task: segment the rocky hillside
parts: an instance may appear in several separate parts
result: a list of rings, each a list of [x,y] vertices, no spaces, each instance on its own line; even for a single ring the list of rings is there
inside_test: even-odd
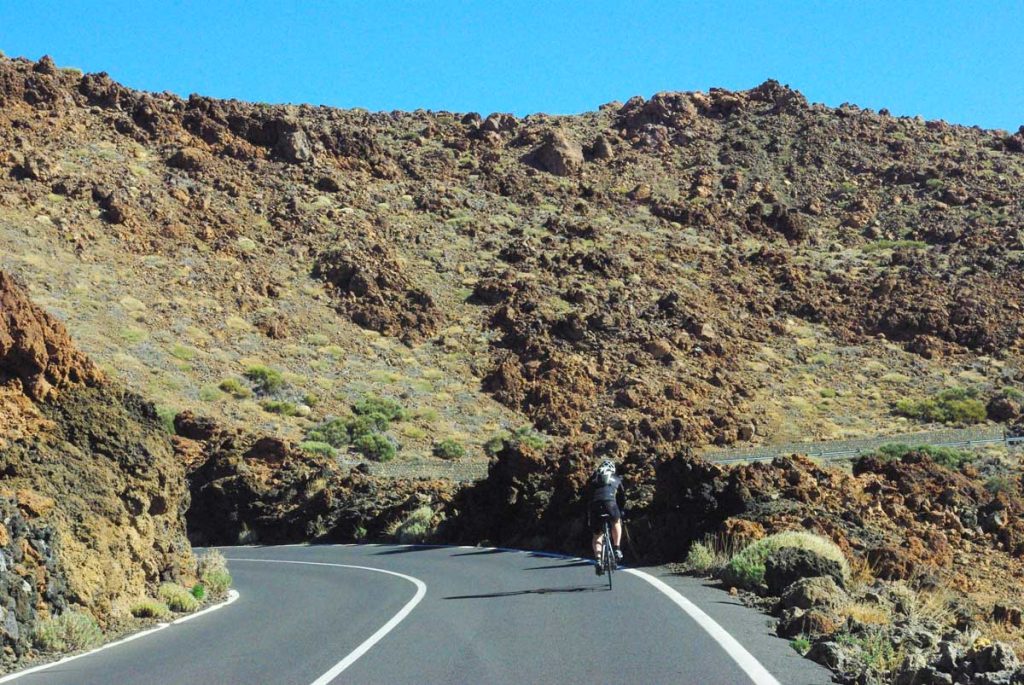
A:
[[[127,617],[130,603],[152,592],[161,580],[189,580],[196,568],[184,531],[184,514],[189,502],[182,464],[178,463],[151,405],[107,381],[94,364],[73,346],[62,324],[30,302],[22,288],[7,274],[0,271],[0,546],[0,635],[3,647],[0,663],[3,667],[28,653],[37,621],[76,608],[84,609],[108,627]]]
[[[100,74],[83,75],[43,61],[0,61],[0,238],[4,266],[22,275],[98,360],[171,409],[188,408],[299,438],[307,420],[268,413],[256,400],[228,396],[217,386],[258,362],[281,370],[289,381],[284,414],[340,414],[363,392],[400,397],[419,415],[398,437],[407,455],[428,454],[432,437],[462,440],[476,456],[486,438],[526,420],[551,433],[621,451],[638,442],[669,447],[715,442],[857,435],[906,427],[891,411],[892,402],[958,384],[989,391],[1020,381],[1023,136],[902,118],[849,106],[827,109],[772,81],[747,92],[661,94],[574,117],[344,111],[312,107],[281,107],[135,92]]]
[[[694,458],[702,445],[853,437],[913,429],[917,424],[1020,420],[1024,383],[1024,135],[893,116],[848,105],[828,109],[773,81],[744,92],[662,93],[570,117],[347,111],[311,106],[276,106],[132,91],[103,74],[82,74],[43,60],[0,59],[0,266],[24,280],[34,300],[64,322],[91,359],[155,402],[175,433],[176,468],[188,468],[193,503],[187,519],[196,542],[351,540],[382,537],[562,547],[584,538],[580,493],[593,460],[611,455],[622,463],[635,505],[633,543],[648,559],[680,560],[705,534],[743,541],[798,527],[832,538],[855,565],[865,592],[889,598],[889,583],[952,588],[965,604],[928,629],[1000,631],[1021,650],[1016,594],[1023,550],[1020,461],[1004,453],[979,461],[917,453],[860,461],[852,473],[797,459],[725,470]],[[11,376],[10,407],[23,407],[22,443],[53,429],[79,449],[121,438],[89,436],[117,406],[149,428],[147,405],[114,398],[96,368],[69,361],[69,371]],[[401,459],[491,459],[488,479],[465,488],[437,480],[386,482],[338,462],[391,456]],[[780,628],[826,644],[837,632],[868,640],[843,614],[815,624],[791,611]],[[932,669],[939,643],[921,635],[914,668]],[[951,660],[942,674],[975,672],[982,648],[972,643],[970,663]],[[368,399],[389,402],[388,417],[363,410]],[[180,517],[180,500],[167,498],[167,515]],[[889,646],[914,631],[902,623]],[[869,667],[848,662],[852,680]],[[64,383],[60,401],[44,399]]]

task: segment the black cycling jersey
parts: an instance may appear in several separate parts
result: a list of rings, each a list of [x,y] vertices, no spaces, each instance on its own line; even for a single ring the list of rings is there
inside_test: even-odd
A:
[[[621,477],[615,476],[611,476],[607,484],[597,479],[592,483],[591,502],[604,501],[617,501],[617,495],[622,491],[623,486]]]

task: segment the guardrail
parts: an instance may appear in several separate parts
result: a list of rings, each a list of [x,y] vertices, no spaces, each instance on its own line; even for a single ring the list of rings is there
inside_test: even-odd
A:
[[[700,453],[705,459],[721,464],[771,460],[777,457],[798,453],[826,460],[848,459],[875,450],[886,444],[900,444],[912,446],[928,445],[934,447],[973,448],[1002,443],[1009,447],[1024,446],[1024,435],[1010,435],[1000,426],[991,427],[932,431],[893,435],[870,438],[810,443],[791,443],[732,449],[709,448]],[[364,464],[373,475],[389,478],[438,478],[461,482],[471,482],[487,478],[488,462],[482,461],[448,462],[419,460],[378,462],[338,459],[339,465],[348,468]]]

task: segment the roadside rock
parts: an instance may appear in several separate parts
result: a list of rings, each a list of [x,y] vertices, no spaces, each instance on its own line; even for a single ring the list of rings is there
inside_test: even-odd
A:
[[[770,594],[777,595],[802,579],[809,579],[824,576],[828,577],[839,587],[844,587],[846,582],[839,564],[835,561],[821,556],[809,550],[789,547],[784,547],[771,553],[765,561],[765,581]]]

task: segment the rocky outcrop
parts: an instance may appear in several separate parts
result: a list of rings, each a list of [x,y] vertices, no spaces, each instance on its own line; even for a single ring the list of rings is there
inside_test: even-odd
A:
[[[63,325],[51,316],[31,304],[26,293],[7,273],[0,271],[0,383],[16,379],[32,399],[45,400],[53,397],[60,388],[78,384],[94,385],[100,381],[101,375],[97,367],[73,346]]]
[[[314,277],[321,278],[325,281],[339,311],[360,326],[408,341],[417,341],[429,336],[438,329],[444,317],[428,292],[414,286],[399,264],[392,249],[380,243],[364,246],[348,242],[344,247],[334,248],[320,255],[313,272]]]
[[[179,415],[175,423],[179,438],[175,447],[189,466],[190,507],[187,513],[189,536],[195,545],[280,544],[306,541],[327,542],[352,542],[393,538],[399,525],[414,511],[425,506],[436,511],[441,520],[455,488],[449,481],[400,481],[377,478],[357,469],[342,469],[331,459],[303,453],[280,439],[227,429],[192,415]]]
[[[189,500],[182,466],[176,462],[153,406],[103,380],[91,362],[75,349],[61,325],[33,304],[10,277],[0,271],[0,499],[0,627],[4,650],[0,659],[5,667],[27,653],[35,624],[41,619],[77,606],[89,612],[106,627],[128,618],[129,603],[154,591],[157,583],[167,580],[188,581],[194,576],[194,562],[184,529],[184,513]]]

